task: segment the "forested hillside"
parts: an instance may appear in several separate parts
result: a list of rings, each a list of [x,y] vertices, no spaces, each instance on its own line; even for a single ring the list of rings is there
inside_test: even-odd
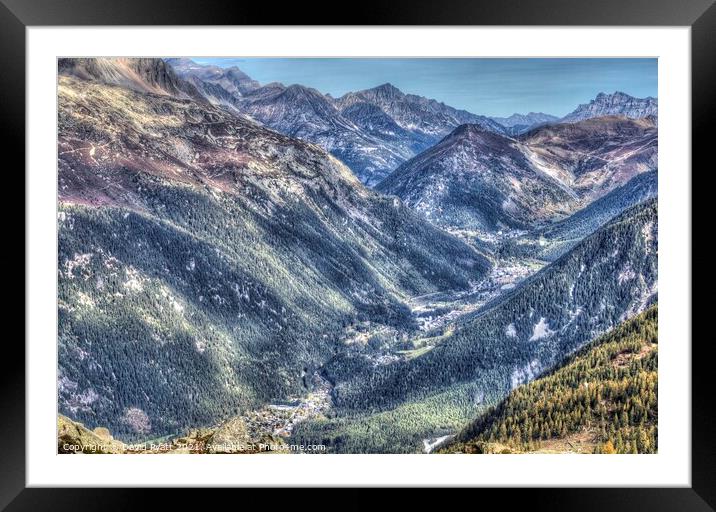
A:
[[[560,360],[563,356],[643,307],[655,297],[657,274],[657,200],[651,200],[627,211],[578,245],[570,252],[479,313],[474,319],[464,321],[453,334],[433,349],[418,357],[399,363],[370,370],[369,374],[351,371],[353,377],[336,386],[337,401],[341,406],[352,409],[375,409],[385,407],[409,397],[417,397],[452,384],[481,378],[487,369],[499,370],[501,386],[507,389],[516,386]]]
[[[517,453],[522,452],[657,453],[657,417],[658,315],[656,305],[594,341],[569,358],[556,370],[516,389],[501,403],[480,416],[460,433],[455,440],[439,450],[443,453]]]
[[[361,436],[361,430],[374,428],[384,420],[392,417],[396,434],[391,441],[400,450],[415,450],[420,440],[430,429],[409,419],[409,411],[433,403],[425,417],[430,419],[433,432],[449,433],[451,427],[472,408],[472,413],[504,397],[511,390],[533,379],[594,338],[640,311],[656,299],[657,281],[657,201],[652,199],[626,211],[575,247],[561,258],[478,312],[473,318],[465,317],[433,346],[418,350],[414,356],[388,365],[366,365],[364,360],[344,353],[326,365],[326,375],[335,380],[334,399],[339,407],[336,420],[304,425],[299,432],[302,440],[323,439],[340,446],[356,436],[363,439],[362,451],[372,451],[376,448],[370,436]]]

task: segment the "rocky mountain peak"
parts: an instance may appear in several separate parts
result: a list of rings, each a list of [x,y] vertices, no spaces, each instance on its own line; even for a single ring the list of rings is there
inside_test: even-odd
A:
[[[502,146],[508,144],[511,139],[499,134],[497,134],[482,125],[473,123],[467,123],[459,125],[439,143],[442,145],[446,144],[464,142],[474,146],[477,145],[484,147]]]
[[[619,91],[614,91],[616,92],[609,94],[610,93],[599,92],[594,101],[598,102],[602,101],[603,102],[609,100],[618,100],[620,101],[627,100],[633,97],[623,92]]]
[[[561,122],[575,122],[596,117],[601,117],[615,115],[619,115],[630,118],[640,118],[658,115],[658,101],[655,97],[637,98],[620,91],[616,91],[610,94],[601,92],[593,99],[588,103],[579,105],[573,112],[562,118]]]
[[[396,87],[390,83],[384,83],[370,90],[378,94],[388,98],[391,97],[399,97],[404,96],[401,90]]]
[[[172,67],[159,58],[64,58],[58,60],[58,72],[62,75],[70,75],[85,80],[91,80],[106,84],[125,87],[139,92],[173,96],[184,98],[189,98],[205,103],[205,99],[197,90],[195,86],[177,76]]]
[[[292,95],[301,96],[309,98],[319,98],[324,101],[326,101],[326,97],[314,88],[307,87],[299,84],[292,84],[285,88],[285,92]]]
[[[489,132],[483,126],[476,124],[468,123],[459,125],[448,137],[462,137],[480,134]]]
[[[201,64],[187,58],[171,58],[165,61],[181,77],[191,81],[194,83],[203,82],[223,88],[230,95],[237,98],[248,92],[260,87],[259,83],[251,78],[239,68],[235,66],[224,68],[215,65]],[[207,89],[202,84],[198,84],[200,88]],[[211,88],[213,93],[217,92],[215,88]]]

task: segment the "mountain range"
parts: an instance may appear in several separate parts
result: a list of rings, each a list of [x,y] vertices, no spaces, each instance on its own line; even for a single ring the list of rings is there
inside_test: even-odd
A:
[[[58,395],[62,439],[106,439],[112,452],[127,450],[122,443],[165,437],[181,452],[180,439],[256,441],[275,438],[293,444],[326,444],[329,452],[426,452],[477,421],[527,383],[557,367],[591,341],[653,305],[658,297],[657,117],[625,97],[600,102],[622,112],[587,109],[599,117],[563,122],[540,113],[495,120],[401,91],[389,84],[335,98],[303,85],[259,84],[239,69],[199,65],[188,59],[59,59],[58,64]]]
[[[520,135],[542,125],[564,123],[572,123],[594,118],[612,116],[621,116],[633,119],[658,116],[658,101],[655,97],[637,98],[616,90],[613,94],[600,93],[588,103],[578,105],[576,109],[561,118],[550,114],[531,112],[527,114],[515,113],[508,117],[492,117],[492,119],[505,127],[508,134],[514,136]]]
[[[490,118],[454,108],[431,99],[405,93],[388,83],[366,90],[348,93],[337,99],[309,87],[272,83],[261,86],[236,67],[225,68],[198,64],[191,59],[166,59],[178,76],[189,82],[211,102],[244,114],[279,132],[318,144],[348,165],[365,184],[373,187],[402,163],[431,146],[462,124],[475,124],[489,131],[508,136],[517,136],[538,126],[560,121],[556,116],[542,113],[514,114],[507,118]],[[640,100],[621,93],[610,95],[599,94],[592,107],[581,106],[563,119],[572,121],[613,114],[637,117],[652,115],[656,108],[655,99]],[[639,110],[642,101],[648,100],[650,107]]]
[[[384,84],[375,88],[346,95],[336,100],[314,89],[299,85],[286,86],[274,83],[253,90],[236,100],[236,108],[269,127],[290,136],[317,143],[347,164],[365,184],[374,185],[401,163],[432,144],[461,123],[472,122],[498,132],[504,131],[503,127],[486,117],[474,115],[419,96],[405,94],[390,84]]]
[[[296,84],[288,86],[278,83],[272,83],[261,86],[235,67],[227,68],[198,64],[189,59],[166,59],[167,64],[174,68],[177,74],[200,90],[211,102],[245,114],[267,126],[282,133],[318,144],[348,165],[365,184],[374,185],[401,163],[426,148],[460,124],[468,122],[477,124],[498,132],[504,132],[502,125],[484,116],[478,116],[420,96],[406,94],[387,83],[371,89],[349,93],[337,99],[311,88]]]
[[[460,126],[439,143],[401,165],[375,188],[381,192],[399,197],[408,205],[436,224],[444,227],[492,232],[507,230],[531,229],[545,222],[569,215],[624,184],[637,175],[656,168],[658,136],[654,117],[634,119],[610,116],[568,124],[543,125],[515,138],[489,132],[473,125]]]
[[[334,101],[314,89],[298,85],[284,86],[280,84],[268,84],[243,98],[238,108],[252,118],[273,129],[290,136],[316,143],[347,164],[365,184],[371,184],[380,179],[399,163],[410,157],[417,151],[428,145],[428,141],[421,142],[419,137],[400,127],[393,121],[375,110],[369,111],[352,108],[344,115]]]
[[[335,351],[336,336],[348,322],[363,318],[395,327],[413,323],[403,298],[444,289],[467,288],[470,280],[486,273],[492,263],[472,247],[430,225],[399,202],[366,189],[346,166],[314,145],[276,133],[209,104],[155,93],[156,69],[163,69],[161,61],[132,76],[132,87],[115,84],[126,63],[118,60],[116,72],[103,63],[103,74],[79,78],[74,72],[60,75],[58,87],[59,223],[60,410],[79,420],[108,426],[125,439],[145,433],[133,423],[131,410],[151,418],[152,432],[171,432],[195,422],[211,422],[234,410],[303,389],[302,374],[322,364]]]

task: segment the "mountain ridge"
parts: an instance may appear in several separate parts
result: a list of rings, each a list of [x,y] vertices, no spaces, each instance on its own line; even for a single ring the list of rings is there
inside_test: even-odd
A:
[[[72,75],[85,80],[92,79],[103,83],[127,87],[136,91],[178,97],[203,102],[207,101],[193,85],[178,77],[173,68],[160,59],[146,58],[121,58],[79,58],[75,59],[65,58],[58,59],[58,74],[63,75]]]

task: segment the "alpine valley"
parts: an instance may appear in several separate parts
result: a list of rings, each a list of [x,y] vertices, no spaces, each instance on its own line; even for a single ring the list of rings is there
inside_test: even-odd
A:
[[[63,453],[251,453],[313,447],[323,453],[512,452],[516,451],[653,452],[657,451],[656,374],[657,261],[658,257],[657,99],[603,93],[563,117],[533,112],[500,118],[474,114],[385,84],[335,97],[300,84],[260,83],[238,68],[201,64],[186,58],[96,58],[58,60],[58,452]]]

